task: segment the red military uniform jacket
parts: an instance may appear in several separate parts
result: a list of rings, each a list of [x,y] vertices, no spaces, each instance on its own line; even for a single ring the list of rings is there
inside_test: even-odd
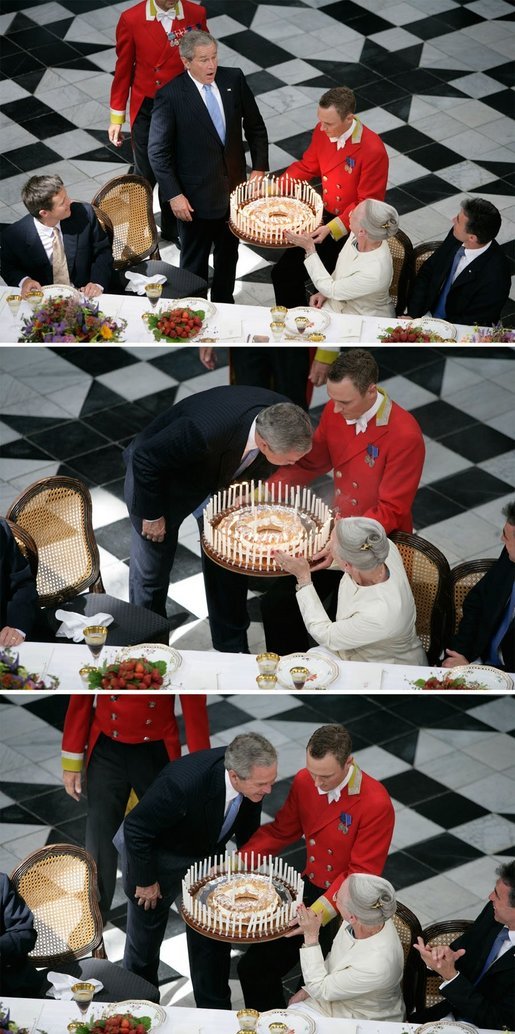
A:
[[[349,231],[349,215],[358,203],[369,198],[384,200],[388,174],[388,157],[384,144],[378,135],[366,127],[356,118],[356,124],[351,136],[339,150],[318,124],[313,132],[311,143],[300,160],[292,164],[283,175],[308,181],[319,177],[322,181],[322,193],[325,210],[338,217],[330,223],[332,235],[337,239]]]
[[[411,532],[413,528],[411,509],[420,480],[425,456],[425,448],[421,429],[412,415],[390,400],[382,389],[378,389],[384,397],[377,414],[369,421],[365,432],[357,434],[355,425],[348,425],[342,415],[334,412],[334,404],[331,400],[325,407],[318,427],[315,432],[311,451],[294,465],[278,468],[267,483],[281,482],[288,485],[304,485],[333,469],[335,487],[334,506],[338,517],[366,516],[378,520],[389,534],[393,529]]]
[[[295,777],[285,803],[272,822],[262,825],[239,852],[249,858],[250,853],[265,855],[279,853],[301,837],[305,837],[307,857],[304,873],[315,887],[327,888],[319,909],[327,920],[336,914],[333,904],[334,896],[345,878],[352,873],[368,873],[380,875],[384,867],[392,837],[395,817],[392,802],[385,788],[375,779],[362,772],[354,761],[351,778],[341,792],[339,801],[328,803],[327,795],[320,795],[307,769],[302,769]]]
[[[173,41],[169,40],[162,24],[157,20],[154,0],[144,0],[122,13],[116,31],[116,48],[117,58],[110,98],[111,123],[124,124],[127,101],[130,93],[130,125],[134,122],[143,101],[147,97],[153,98],[158,90],[176,76],[182,73],[184,69],[178,46],[183,35],[190,29],[207,30],[205,8],[187,0],[182,1],[182,18],[174,18],[172,25]]]
[[[83,766],[84,750],[88,747],[88,761],[99,736],[102,732],[111,739],[130,744],[163,740],[171,760],[182,756],[177,721],[174,714],[174,695],[112,695],[107,693],[96,698],[93,694],[71,696],[65,720],[62,744],[62,769],[69,771],[80,771]],[[185,723],[188,749],[192,752],[210,747],[208,720],[205,695],[181,695],[180,699]]]

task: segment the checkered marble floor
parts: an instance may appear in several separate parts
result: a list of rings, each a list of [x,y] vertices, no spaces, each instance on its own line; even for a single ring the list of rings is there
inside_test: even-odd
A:
[[[505,0],[283,0],[204,0],[211,31],[219,41],[220,63],[243,68],[266,122],[271,143],[271,171],[281,170],[304,151],[315,123],[317,100],[326,89],[344,83],[356,91],[358,111],[365,124],[382,135],[390,156],[388,200],[399,209],[402,228],[415,243],[444,237],[465,193],[487,197],[502,211],[503,223],[499,239],[515,269],[515,244],[513,83],[514,7]],[[132,155],[127,141],[119,152],[108,143],[107,134],[109,89],[115,62],[114,33],[119,14],[135,0],[33,0],[26,6],[19,0],[1,0],[0,29],[5,35],[0,88],[0,122],[3,154],[0,160],[0,224],[10,223],[25,213],[19,190],[29,175],[53,170],[61,174],[75,200],[90,200],[101,183],[127,170]],[[269,304],[272,299],[269,264],[261,252],[241,246],[236,300],[250,304]],[[178,253],[172,244],[163,249],[163,257],[177,265]],[[515,292],[503,316],[511,323],[515,314]]]
[[[279,752],[279,779],[265,803],[264,821],[272,817],[285,799],[291,777],[304,764],[305,746],[312,731],[322,723],[340,721],[351,731],[357,759],[362,768],[385,784],[396,806],[396,827],[384,875],[395,885],[400,900],[417,914],[423,926],[444,918],[476,916],[493,885],[495,868],[515,854],[515,768],[514,763],[515,699],[456,694],[377,697],[305,694],[296,696],[276,693],[208,698],[212,746],[226,745],[240,732],[256,731],[270,738]],[[86,801],[74,802],[61,788],[60,738],[67,697],[0,696],[0,870],[9,871],[32,850],[51,842],[84,843]],[[183,921],[172,911],[161,955],[162,1002],[185,1006],[192,1004]],[[119,961],[123,954],[125,905],[123,891],[119,886],[104,936],[109,959]],[[302,868],[304,849],[301,841],[286,852],[289,863]],[[237,980],[232,981],[233,1008],[239,1008],[241,992]]]
[[[199,361],[197,347],[67,347],[35,348],[4,347],[0,349],[0,513],[4,513],[18,493],[38,478],[59,473],[82,478],[90,487],[93,499],[93,517],[106,592],[127,599],[130,525],[123,499],[122,447],[156,414],[188,395],[228,381],[227,352],[218,349],[218,368],[207,373]],[[414,507],[415,529],[444,552],[452,566],[465,559],[500,555],[501,508],[514,497],[515,475],[514,428],[515,394],[515,350],[505,347],[454,347],[444,348],[383,346],[371,349],[379,360],[381,382],[393,399],[412,412],[421,425],[427,444],[426,463]],[[167,605],[173,628],[171,642],[188,649],[211,649],[201,567],[197,522],[192,517],[183,522]],[[258,599],[250,598],[249,609],[252,621],[249,638],[251,651],[263,647]],[[325,388],[315,390],[311,415],[316,420],[327,397]],[[319,484],[321,493],[331,499],[331,484],[328,478]]]

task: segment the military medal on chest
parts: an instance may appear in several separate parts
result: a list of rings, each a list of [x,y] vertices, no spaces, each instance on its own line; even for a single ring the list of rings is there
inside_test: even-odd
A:
[[[350,827],[352,823],[352,816],[348,813],[342,812],[339,817],[340,821],[338,825],[338,830],[345,835],[348,834]]]
[[[379,455],[379,450],[377,446],[370,444],[366,448],[365,462],[371,467],[373,467],[377,458]]]

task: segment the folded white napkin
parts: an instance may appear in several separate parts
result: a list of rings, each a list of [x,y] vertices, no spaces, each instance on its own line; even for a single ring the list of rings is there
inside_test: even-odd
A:
[[[69,975],[56,972],[48,972],[47,977],[52,986],[47,993],[48,997],[52,997],[56,999],[71,1000],[74,998],[70,987],[77,983],[82,982],[80,978]],[[95,988],[95,994],[102,990],[104,985],[99,980],[87,978],[87,982],[92,984]]]
[[[143,296],[145,293],[145,287],[147,284],[154,283],[165,284],[167,280],[166,276],[159,274],[151,276],[146,276],[140,273],[126,272],[125,277],[129,282],[125,288],[125,292],[130,292]]]
[[[82,642],[84,638],[83,629],[91,625],[103,626],[107,626],[113,621],[113,617],[109,614],[99,613],[91,616],[87,616],[73,612],[69,612],[62,610],[57,610],[55,613],[56,618],[62,622],[56,633],[56,637],[65,637],[72,640],[77,643]]]

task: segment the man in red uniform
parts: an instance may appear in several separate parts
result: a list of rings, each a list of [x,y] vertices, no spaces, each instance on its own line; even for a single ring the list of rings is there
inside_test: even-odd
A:
[[[80,800],[84,754],[86,749],[88,808],[85,846],[97,863],[101,911],[104,919],[111,905],[116,881],[117,852],[111,840],[123,820],[131,790],[140,799],[168,761],[181,757],[181,746],[177,721],[174,714],[174,696],[165,694],[151,695],[122,695],[118,696],[107,694],[98,696],[96,706],[93,694],[71,696],[65,720],[62,745],[63,782],[67,793],[76,800]],[[185,724],[187,745],[190,753],[210,747],[209,728],[205,695],[185,695],[180,697]]]
[[[325,725],[314,732],[307,745],[306,766],[295,777],[285,803],[272,822],[262,825],[239,852],[248,859],[259,855],[277,854],[301,838],[305,838],[307,858],[304,873],[304,902],[322,916],[321,944],[326,955],[336,930],[326,925],[338,914],[334,904],[334,898],[343,880],[353,873],[382,874],[394,828],[394,809],[388,793],[380,783],[360,770],[352,755],[351,737],[343,725]],[[267,944],[252,946],[239,962],[238,969],[246,1006],[260,1010],[284,1008],[282,978],[298,961],[302,937],[290,936]]]
[[[349,215],[358,203],[369,198],[384,201],[388,174],[388,156],[384,145],[379,136],[363,125],[355,114],[355,96],[348,87],[336,87],[327,91],[320,99],[317,113],[318,123],[313,132],[311,143],[300,160],[291,164],[282,176],[300,180],[321,180],[324,205],[324,224],[311,234],[324,265],[329,273],[334,270],[339,253],[349,231]],[[290,308],[306,304],[304,252],[300,247],[286,250],[272,272],[276,303]]]
[[[411,509],[420,481],[425,453],[422,431],[413,416],[391,400],[383,389],[377,387],[379,372],[374,356],[362,349],[354,348],[339,355],[329,368],[327,386],[330,401],[325,407],[309,453],[292,466],[278,468],[268,482],[303,486],[333,469],[334,475],[334,509],[337,517],[366,516],[379,521],[388,533],[397,530],[411,532],[413,528]],[[309,648],[308,636],[295,599],[295,579],[282,577],[261,601],[267,648],[282,655]],[[332,562],[328,553],[326,559],[314,574],[313,581],[324,602],[333,597],[335,603],[341,572],[321,570]]]
[[[184,34],[193,29],[207,31],[206,8],[188,0],[144,0],[122,13],[116,31],[116,46],[117,58],[110,98],[110,122],[108,133],[111,142],[120,147],[123,141],[122,126],[125,120],[126,105],[130,94],[130,124],[136,173],[146,178],[153,186],[156,181],[147,153],[148,139],[154,96],[159,89],[185,70],[179,52],[179,43]],[[162,237],[173,240],[177,237],[176,223],[167,200],[160,199]]]

